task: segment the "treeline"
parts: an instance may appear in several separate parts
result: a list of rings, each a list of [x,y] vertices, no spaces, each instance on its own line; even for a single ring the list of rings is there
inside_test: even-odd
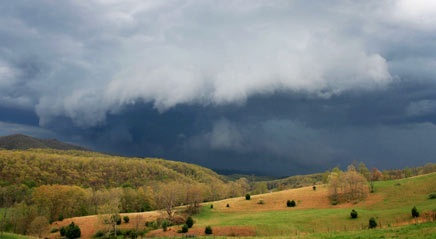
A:
[[[281,179],[274,180],[266,182],[268,188],[271,189],[277,189],[278,191],[286,189],[296,188],[318,184],[322,182],[323,174],[321,173],[315,173],[317,174],[303,175],[298,175],[285,178]]]
[[[369,182],[376,181],[391,180],[407,178],[420,175],[436,172],[436,163],[432,164],[433,163],[428,163],[424,166],[416,167],[411,168],[407,167],[403,169],[393,169],[380,171],[379,169],[373,167],[370,171],[363,162],[358,163],[354,161],[350,166],[354,167],[356,171],[366,178]],[[333,172],[342,171],[337,167],[327,171],[322,174],[322,182],[327,184],[329,175]]]
[[[353,162],[352,165],[358,173],[362,174],[369,182],[373,181],[392,180],[405,178],[431,173],[436,172],[436,163],[428,163],[424,166],[416,167],[411,168],[407,167],[403,169],[392,169],[380,171],[379,169],[375,168],[368,169],[362,161],[361,163]],[[314,185],[319,184],[324,184],[328,183],[328,179],[332,172],[341,170],[337,167],[330,170],[328,170],[323,173],[318,173],[307,175],[298,175],[285,178],[268,181],[264,182],[269,190],[281,190],[301,187]]]
[[[137,188],[133,188],[129,186],[106,189],[95,189],[66,185],[47,185],[31,188],[25,185],[12,185],[0,187],[0,194],[2,211],[0,211],[0,231],[9,231],[21,234],[31,233],[28,229],[32,221],[43,216],[50,222],[72,217],[108,213],[139,212],[160,209],[166,210],[171,218],[174,208],[185,204],[192,214],[197,211],[201,202],[216,200],[244,195],[250,188],[245,178],[234,182],[222,183],[217,182],[209,184],[203,183],[181,183],[173,181],[165,183],[155,182]]]

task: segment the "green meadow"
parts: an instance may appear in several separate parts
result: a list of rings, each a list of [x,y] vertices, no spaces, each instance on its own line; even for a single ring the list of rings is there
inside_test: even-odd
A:
[[[207,225],[216,226],[249,226],[254,228],[258,237],[271,237],[292,236],[298,238],[395,238],[434,238],[436,230],[436,222],[420,223],[424,221],[426,212],[436,211],[436,200],[427,199],[429,194],[436,191],[436,173],[417,177],[398,180],[375,182],[375,196],[380,199],[374,203],[343,207],[339,205],[329,208],[315,209],[304,209],[286,210],[264,211],[230,211],[211,209],[208,205],[204,206],[200,214],[195,217],[196,226],[203,227]],[[374,217],[379,225],[378,229],[367,229],[370,217]],[[419,221],[412,218],[411,213],[413,206],[417,207],[421,214]],[[357,219],[350,219],[351,208],[357,210],[359,215]],[[268,207],[268,202],[266,198],[263,206]],[[399,235],[407,235],[404,237],[396,237]],[[233,200],[245,200],[239,198]]]

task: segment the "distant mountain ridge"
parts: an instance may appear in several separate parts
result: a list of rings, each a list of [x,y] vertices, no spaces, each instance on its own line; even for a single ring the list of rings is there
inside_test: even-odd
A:
[[[74,150],[91,151],[84,147],[79,146],[62,142],[56,139],[42,139],[29,136],[21,134],[14,134],[12,135],[4,136],[0,136],[0,148],[11,150],[23,150],[33,148],[47,148],[61,150]]]

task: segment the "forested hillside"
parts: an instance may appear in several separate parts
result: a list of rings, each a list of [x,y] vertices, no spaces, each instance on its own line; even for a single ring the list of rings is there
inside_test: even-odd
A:
[[[42,149],[31,149],[27,150],[0,150],[0,205],[1,211],[0,229],[24,234],[33,232],[27,230],[31,223],[44,217],[49,222],[69,217],[120,212],[139,212],[165,208],[171,217],[173,207],[183,204],[190,205],[190,209],[197,210],[200,202],[239,196],[244,194],[251,188],[245,177],[235,181],[230,181],[209,169],[197,165],[154,158],[137,158],[117,157],[89,151]]]
[[[224,178],[211,170],[197,165],[154,158],[131,158],[111,156],[93,152],[81,151],[67,151],[48,149],[32,149],[23,151],[16,151],[0,150],[0,156],[1,184],[5,185],[12,184],[24,184],[32,187],[41,185],[52,184],[74,185],[78,186],[95,188],[96,189],[106,187],[116,187],[124,185],[131,185],[135,187],[146,185],[154,181],[174,181],[190,183],[210,183],[214,182],[223,183]]]
[[[56,139],[44,139],[36,138],[20,134],[13,134],[15,135],[0,136],[0,149],[17,149],[21,150],[33,148],[47,148],[63,150],[76,150],[89,151],[85,148],[80,146],[64,143]]]

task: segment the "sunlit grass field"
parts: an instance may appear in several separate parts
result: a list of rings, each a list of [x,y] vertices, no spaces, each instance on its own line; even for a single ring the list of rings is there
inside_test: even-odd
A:
[[[216,226],[249,226],[254,227],[257,235],[261,237],[270,236],[295,236],[303,238],[360,238],[372,238],[382,236],[389,238],[397,233],[411,234],[410,238],[424,238],[422,232],[431,239],[436,230],[436,222],[401,227],[399,226],[417,223],[411,216],[411,207],[416,206],[421,213],[420,220],[424,220],[423,212],[436,209],[436,200],[427,199],[429,194],[436,191],[436,173],[418,177],[399,180],[375,182],[375,191],[373,197],[378,198],[371,203],[360,203],[353,205],[339,205],[326,208],[303,209],[295,208],[286,208],[284,200],[282,210],[260,211],[255,207],[268,208],[269,201],[273,201],[274,194],[257,196],[248,201],[243,198],[231,199],[227,200],[223,203],[215,203],[213,210],[208,205],[204,206],[202,212],[194,218],[197,222],[196,226],[203,227],[207,225]],[[371,217],[375,217],[382,229],[368,230],[368,222]],[[252,205],[252,210],[239,211],[233,208],[243,204]],[[356,209],[360,216],[356,219],[350,219],[350,209]],[[262,198],[266,204],[258,205],[254,200]],[[317,192],[313,191],[313,197],[317,198]],[[225,207],[226,203],[230,203],[230,208]],[[292,196],[298,199],[298,194]]]

